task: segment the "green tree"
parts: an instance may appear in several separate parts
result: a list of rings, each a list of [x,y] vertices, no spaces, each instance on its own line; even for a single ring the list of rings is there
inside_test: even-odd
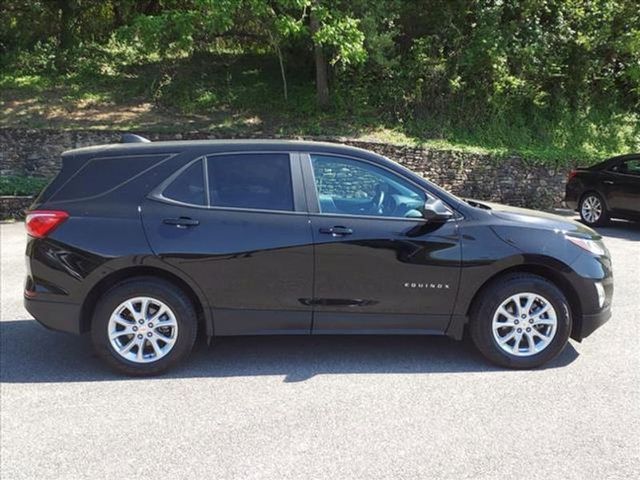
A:
[[[316,80],[319,105],[326,106],[329,100],[329,67],[340,68],[364,62],[367,57],[364,41],[364,34],[360,29],[360,20],[354,16],[348,2],[312,0],[195,0],[187,5],[182,4],[177,8],[166,8],[159,14],[140,14],[123,30],[130,39],[138,41],[143,48],[169,55],[176,50],[193,51],[206,46],[205,38],[227,37],[252,38],[269,46],[276,53],[282,74],[284,95],[287,96],[284,50],[289,42],[305,39],[312,45],[316,69]]]

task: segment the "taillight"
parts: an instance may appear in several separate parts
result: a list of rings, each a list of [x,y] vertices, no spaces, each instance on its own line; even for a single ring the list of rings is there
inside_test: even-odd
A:
[[[25,225],[28,235],[37,238],[42,238],[54,230],[58,226],[66,220],[69,216],[67,212],[61,211],[36,210],[27,213]]]
[[[568,173],[567,182],[568,182],[577,175],[577,171],[576,170],[572,170]]]

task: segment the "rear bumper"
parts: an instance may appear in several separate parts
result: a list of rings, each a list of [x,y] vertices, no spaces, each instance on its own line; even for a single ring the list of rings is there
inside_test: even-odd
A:
[[[80,314],[81,306],[74,304],[49,301],[36,299],[24,296],[24,305],[27,311],[41,324],[47,328],[54,330],[77,334],[81,334],[80,323]]]
[[[565,190],[565,194],[563,202],[566,207],[573,210],[577,210],[581,193],[582,185],[574,179],[566,183]]]
[[[578,209],[578,201],[576,200],[572,200],[568,199],[564,198],[566,199],[563,202],[564,206],[568,209],[574,210],[574,211]]]

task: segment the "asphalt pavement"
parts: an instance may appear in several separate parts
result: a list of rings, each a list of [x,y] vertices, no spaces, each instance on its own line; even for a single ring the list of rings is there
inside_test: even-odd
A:
[[[581,344],[572,341],[559,358],[542,370],[510,371],[488,365],[469,343],[437,337],[255,337],[218,339],[209,348],[201,342],[189,360],[166,376],[150,379],[130,379],[113,374],[93,355],[88,339],[49,331],[37,324],[22,307],[25,235],[22,223],[1,225],[0,412],[0,479],[91,478],[126,478],[297,479],[456,478],[592,479],[640,478],[640,224],[620,222],[600,230],[613,256],[615,287],[613,319]]]

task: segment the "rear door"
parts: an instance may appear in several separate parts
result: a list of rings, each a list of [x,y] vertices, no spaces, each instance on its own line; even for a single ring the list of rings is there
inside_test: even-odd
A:
[[[189,275],[204,290],[212,309],[215,335],[227,335],[273,333],[310,333],[311,307],[300,300],[312,296],[313,268],[313,245],[304,196],[301,192],[301,172],[297,157],[283,152],[248,152],[211,155],[196,159],[174,174],[152,193],[142,207],[143,222],[152,248],[163,260]]]
[[[607,203],[610,209],[628,216],[636,216],[640,215],[640,158],[622,160],[605,172],[602,180],[603,188],[607,199]]]
[[[313,333],[438,333],[445,330],[449,322],[459,284],[461,249],[456,219],[444,222],[428,223],[419,212],[429,194],[414,184],[385,168],[364,160],[332,155],[312,154],[303,156],[306,188],[315,245],[315,284],[313,300],[314,312]]]

